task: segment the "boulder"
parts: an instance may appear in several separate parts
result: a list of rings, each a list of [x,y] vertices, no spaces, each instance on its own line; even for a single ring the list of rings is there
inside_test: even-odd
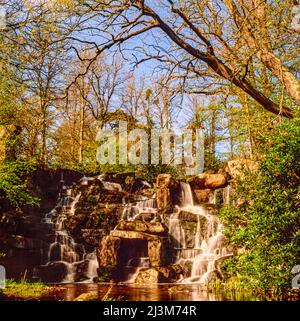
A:
[[[150,264],[152,267],[156,267],[164,265],[165,261],[164,252],[164,248],[163,243],[161,240],[157,239],[148,242],[148,253]]]
[[[222,174],[212,174],[204,173],[190,179],[189,182],[191,185],[193,189],[212,189],[212,190],[225,187],[228,184],[226,175]]]
[[[165,210],[163,211],[165,211],[169,209],[171,205],[171,203],[170,190],[167,188],[159,188],[161,189],[157,189],[156,197],[157,199],[157,206],[159,211]]]
[[[209,203],[213,193],[211,189],[194,189],[195,200],[196,200],[198,204],[205,203]]]
[[[158,270],[154,268],[150,268],[150,269],[140,271],[137,276],[135,280],[136,285],[137,284],[150,285],[156,284],[160,282],[160,274]]]
[[[113,230],[113,231],[110,232],[110,237],[122,238],[129,239],[139,239],[147,241],[155,240],[161,238],[157,235],[155,235],[142,232],[132,231]]]
[[[97,255],[98,256],[99,266],[113,266],[117,265],[118,253],[118,251],[120,247],[121,242],[120,238],[110,235],[105,237],[100,241],[100,243]]]
[[[239,159],[235,160],[232,160],[228,162],[226,167],[225,169],[228,174],[234,179],[243,179],[245,176],[245,171],[255,172],[258,170],[259,166],[258,162],[252,160],[246,159]]]
[[[100,240],[105,236],[106,236],[106,231],[103,229],[83,229],[81,230],[82,234],[82,237],[86,244],[90,245],[95,247],[98,246]]]
[[[171,174],[160,174],[157,176],[156,183],[156,187],[159,189],[170,188],[174,188],[176,187],[178,183],[172,178]]]
[[[166,267],[152,268],[141,270],[140,271],[137,276],[135,282],[136,284],[151,285],[159,283],[170,283],[175,282],[179,279],[182,274],[182,269],[178,266],[168,266]]]
[[[62,282],[65,278],[67,276],[68,270],[67,265],[63,262],[53,262],[49,264],[42,266],[39,267],[39,275],[42,281],[47,283]]]
[[[147,254],[149,258],[150,266],[155,267],[166,265],[170,259],[170,254],[169,241],[168,237],[164,237],[156,235],[145,233],[144,232],[128,231],[115,230],[110,232],[110,236],[106,237],[101,244],[101,250],[99,250],[99,261],[101,266],[114,265],[118,263],[121,256],[124,256],[125,253],[119,253],[119,249],[123,247],[120,246],[127,240],[131,240],[135,242],[145,241],[146,243]],[[111,245],[111,240],[115,239],[120,240],[117,247],[110,249]],[[112,245],[114,246],[114,242]],[[125,249],[121,250],[124,251]]]
[[[74,282],[80,282],[88,279],[89,277],[87,276],[89,263],[89,260],[84,260],[74,264],[75,268]]]
[[[122,221],[117,225],[116,230],[142,232],[157,235],[167,235],[168,231],[167,227],[163,225],[164,224],[158,222],[152,223],[137,220],[135,221]]]

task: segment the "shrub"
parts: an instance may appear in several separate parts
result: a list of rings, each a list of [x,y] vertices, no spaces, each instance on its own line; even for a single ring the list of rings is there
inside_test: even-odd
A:
[[[223,265],[228,272],[239,274],[247,277],[248,283],[251,287],[281,292],[291,287],[292,271],[294,265],[299,264],[300,252],[300,142],[300,120],[298,118],[283,123],[271,131],[269,135],[265,137],[262,146],[265,154],[260,163],[260,167],[258,173],[246,173],[244,179],[236,183],[234,187],[233,205],[222,210],[221,215],[225,225],[225,233],[233,245],[244,250],[238,257],[225,261]]]

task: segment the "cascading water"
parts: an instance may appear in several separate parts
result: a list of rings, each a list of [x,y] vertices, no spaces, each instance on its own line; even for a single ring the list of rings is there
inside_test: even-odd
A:
[[[85,280],[91,280],[97,275],[98,261],[95,253],[86,253],[84,246],[75,242],[72,236],[68,232],[66,228],[67,219],[74,215],[76,207],[81,195],[80,193],[73,197],[72,195],[73,191],[64,187],[65,193],[60,195],[58,202],[54,209],[50,213],[46,214],[44,220],[43,218],[42,223],[47,224],[50,229],[54,231],[54,242],[50,244],[47,257],[46,267],[54,263],[64,264],[67,272],[62,282],[69,283],[75,281],[77,266],[82,263],[87,263],[87,270],[85,273]]]
[[[140,218],[142,214],[151,214],[155,215],[157,213],[156,198],[155,193],[151,198],[143,196],[140,195],[136,197],[136,201],[133,203],[129,203],[125,205],[122,216],[122,219],[125,220],[133,221]]]
[[[216,216],[212,214],[203,206],[195,206],[193,200],[192,192],[189,184],[181,182],[181,207],[177,208],[175,213],[170,216],[169,223],[169,233],[172,237],[174,246],[178,249],[177,258],[177,263],[182,264],[188,262],[192,263],[191,276],[180,281],[183,283],[198,283],[205,284],[213,273],[220,275],[220,272],[217,265],[219,261],[229,256],[228,250],[224,246],[224,236],[222,233],[222,226]],[[195,232],[193,248],[187,247],[185,233],[180,217],[180,213],[189,213],[196,216],[197,223]]]
[[[135,283],[137,277],[139,273],[142,269],[146,269],[150,267],[149,257],[140,257],[138,261],[138,266],[134,267],[131,262],[132,262],[132,259],[128,261],[126,268],[133,270],[133,272],[129,273],[127,281],[123,282],[126,284],[130,284]]]

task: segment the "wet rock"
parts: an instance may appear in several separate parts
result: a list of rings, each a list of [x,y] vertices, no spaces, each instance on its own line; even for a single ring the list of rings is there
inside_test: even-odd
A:
[[[172,283],[177,281],[181,278],[184,273],[184,271],[182,267],[180,265],[176,264],[175,265],[164,267],[162,267],[158,268],[158,270],[162,276],[162,278],[163,282]]]
[[[193,190],[195,197],[195,199],[198,204],[205,203],[209,203],[209,202],[212,197],[213,192],[212,191],[211,189],[195,189]]]
[[[140,271],[135,280],[136,285],[137,284],[150,285],[156,284],[160,282],[160,274],[158,270],[153,268],[149,269]]]
[[[41,248],[43,243],[42,241],[37,239],[33,239],[26,237],[18,235],[7,235],[6,239],[2,242],[5,243],[8,245],[8,246],[19,249],[23,249],[32,250],[39,249]]]
[[[151,285],[159,283],[170,283],[175,282],[179,279],[182,272],[182,269],[179,267],[167,266],[169,267],[150,268],[141,270],[137,276],[135,282],[136,284]]]
[[[172,178],[171,174],[160,174],[157,176],[156,185],[158,189],[161,189],[168,188],[168,189],[177,187],[178,183]]]
[[[152,223],[137,220],[135,221],[122,221],[117,225],[116,229],[118,230],[127,231],[131,231],[142,232],[156,235],[160,235],[162,236],[167,235],[168,232],[168,228],[161,223],[158,222]]]
[[[98,246],[99,242],[103,237],[107,235],[107,234],[106,230],[102,229],[83,229],[81,230],[82,234],[82,237],[85,243],[87,244],[95,247]]]
[[[89,260],[84,260],[77,263],[74,263],[75,273],[74,278],[74,282],[80,282],[88,279],[87,272],[88,272]]]
[[[145,222],[150,222],[157,216],[153,213],[142,213],[138,214],[135,218],[135,220],[137,220]]]
[[[174,194],[177,194],[179,186],[179,182],[174,180],[170,174],[159,174],[157,177],[156,181],[156,185],[157,191],[156,190],[157,204],[158,210],[161,212],[165,212],[165,213],[169,212],[172,208],[172,201],[174,197]]]
[[[162,240],[156,239],[158,240],[153,240],[148,242],[148,253],[150,264],[152,267],[156,267],[161,266],[165,264],[165,260],[164,243],[163,244]]]
[[[171,203],[170,190],[167,188],[160,188],[158,189],[157,190],[156,196],[157,200],[157,206],[159,211],[166,211],[171,207]]]
[[[41,266],[39,268],[39,273],[38,273],[42,281],[47,283],[62,282],[65,278],[67,276],[68,270],[66,264],[62,262],[54,262],[47,265]]]
[[[179,285],[171,287],[167,290],[171,293],[189,293],[194,291],[193,288],[185,285]]]
[[[110,235],[105,237],[101,240],[97,254],[98,259],[99,263],[99,266],[116,266],[118,261],[118,252],[121,244],[121,240],[119,237],[115,237],[115,236]]]
[[[74,299],[74,301],[97,301],[102,300],[99,297],[99,296],[98,292],[86,292],[88,293],[83,293]]]

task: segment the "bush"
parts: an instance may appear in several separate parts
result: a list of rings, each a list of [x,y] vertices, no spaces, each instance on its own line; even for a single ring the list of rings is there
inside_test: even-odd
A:
[[[6,200],[13,206],[19,209],[24,205],[38,205],[38,200],[36,197],[32,196],[28,188],[28,175],[34,171],[35,167],[34,163],[18,159],[19,160],[4,163],[0,165],[0,200]]]
[[[281,292],[291,287],[292,275],[291,271],[294,265],[299,264],[300,252],[300,130],[300,119],[285,121],[272,131],[264,140],[262,145],[265,155],[260,163],[260,170],[256,173],[246,173],[245,178],[234,186],[233,205],[222,210],[221,215],[225,225],[225,233],[233,245],[244,250],[239,256],[224,262],[224,266],[228,272],[242,275],[247,277],[248,283],[252,288],[260,288],[264,290],[272,290]]]

